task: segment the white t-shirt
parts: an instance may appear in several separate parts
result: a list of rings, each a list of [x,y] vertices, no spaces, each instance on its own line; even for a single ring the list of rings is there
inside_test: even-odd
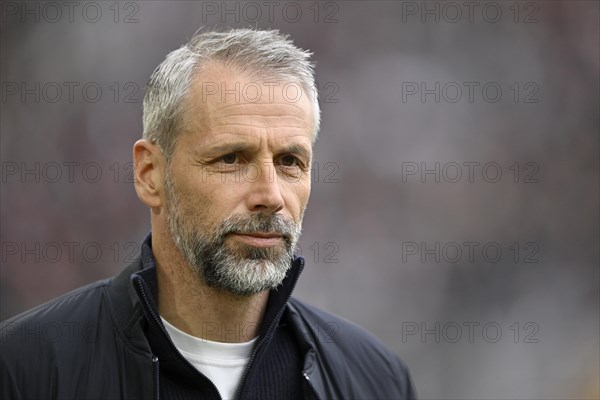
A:
[[[214,383],[223,399],[232,399],[234,396],[249,360],[256,338],[244,343],[230,343],[216,342],[198,338],[180,330],[161,317],[164,325],[174,344],[185,358],[204,375]]]

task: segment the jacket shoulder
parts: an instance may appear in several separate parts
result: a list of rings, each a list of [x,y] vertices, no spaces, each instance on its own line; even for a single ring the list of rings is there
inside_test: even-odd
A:
[[[384,344],[375,336],[364,328],[353,322],[331,313],[325,311],[297,299],[291,298],[290,303],[305,323],[309,324],[308,328],[316,335],[319,342],[336,344],[341,350],[355,354],[357,349],[363,348],[373,354],[377,354],[384,361],[394,362],[399,361],[401,369],[407,369],[406,365]]]
[[[340,388],[332,388],[331,394],[343,392],[343,396],[357,398],[369,397],[384,398],[417,398],[408,367],[397,355],[370,332],[356,324],[343,318],[317,308],[293,297],[289,303],[292,319],[297,319],[296,324],[300,326],[302,336],[308,337],[310,341],[309,345],[315,349],[317,363],[327,364],[326,371],[336,375],[328,378],[341,384]]]
[[[116,383],[123,371],[107,369],[108,365],[118,365],[130,345],[123,335],[124,324],[120,324],[130,313],[127,289],[128,278],[127,269],[117,276],[124,275],[120,282],[115,277],[97,281],[67,293],[0,323],[0,398],[46,398],[52,393],[54,397],[85,398],[94,393],[114,394],[120,390]],[[118,322],[114,309],[119,309],[124,316]],[[91,376],[98,384],[82,384],[82,382],[91,382]],[[137,353],[130,353],[128,358],[138,357]],[[133,375],[141,373],[132,370]]]
[[[80,356],[93,348],[99,337],[99,331],[103,324],[98,318],[102,305],[102,293],[107,281],[98,281],[67,293],[0,323],[0,363],[2,370],[0,377],[3,388],[2,392],[4,397],[11,398],[43,396],[43,390],[54,391],[59,372],[66,369],[73,370],[82,370],[85,360]]]
[[[104,288],[110,284],[110,279],[99,280],[71,291],[46,302],[8,319],[0,323],[2,336],[2,344],[6,343],[12,337],[17,336],[14,328],[29,325],[49,329],[58,323],[67,322],[77,322],[81,319],[89,319],[88,315],[90,308],[99,303]],[[19,334],[30,335],[34,336],[34,332],[22,330]]]
[[[139,260],[136,260],[116,276],[96,281],[73,290],[6,320],[0,323],[2,338],[1,345],[21,335],[27,335],[34,336],[32,331],[23,330],[15,332],[15,328],[36,326],[42,330],[55,328],[57,324],[68,326],[75,325],[79,326],[86,323],[98,323],[101,316],[110,314],[104,304],[110,301],[120,302],[120,308],[127,304],[128,294],[129,276],[139,268]],[[40,339],[48,339],[49,335],[41,335]],[[51,342],[57,342],[56,338]]]

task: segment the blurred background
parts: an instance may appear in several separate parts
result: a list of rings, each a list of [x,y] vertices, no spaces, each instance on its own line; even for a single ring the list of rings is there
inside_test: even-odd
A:
[[[358,323],[375,334],[408,364],[421,399],[599,399],[599,3],[594,1],[488,2],[295,1],[258,2],[9,2],[1,5],[1,249],[0,320],[7,318],[86,283],[116,274],[134,258],[150,226],[148,210],[137,199],[132,185],[131,148],[141,134],[141,101],[148,76],[169,52],[179,47],[201,26],[208,28],[242,27],[275,28],[291,35],[297,45],[313,51],[322,110],[322,129],[316,145],[312,192],[299,251],[308,262],[295,294],[299,298]]]

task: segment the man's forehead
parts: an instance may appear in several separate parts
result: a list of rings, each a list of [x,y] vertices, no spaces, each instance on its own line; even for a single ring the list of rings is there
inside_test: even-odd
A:
[[[284,103],[272,103],[265,107],[265,104],[249,103],[240,103],[226,104],[218,103],[210,107],[210,119],[215,123],[232,123],[237,119],[241,120],[250,117],[264,121],[264,123],[274,127],[294,127],[305,128],[307,121],[307,114],[306,110],[296,104]]]
[[[272,80],[262,80],[245,73],[227,67],[214,65],[196,74],[188,99],[191,111],[187,117],[187,130],[192,131],[241,133],[245,131],[278,129],[282,136],[300,133],[312,137],[313,123],[311,101],[298,83]]]
[[[225,108],[237,105],[252,104],[270,104],[282,106],[289,106],[290,110],[285,110],[281,107],[282,112],[294,114],[305,114],[311,107],[310,97],[299,82],[292,80],[271,77],[265,74],[244,72],[236,68],[227,66],[217,63],[211,63],[195,74],[192,84],[191,96],[194,103],[199,104],[208,104],[211,110]]]

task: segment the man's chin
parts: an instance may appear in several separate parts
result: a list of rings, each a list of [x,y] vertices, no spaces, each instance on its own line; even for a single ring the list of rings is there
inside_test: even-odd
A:
[[[286,244],[282,241],[279,245],[265,246],[258,246],[233,239],[226,244],[230,254],[235,255],[236,258],[242,263],[249,260],[256,261],[262,261],[266,262],[279,259],[287,253]]]
[[[287,272],[280,270],[280,276],[276,278],[272,275],[268,277],[269,271],[277,268],[273,263],[267,260],[251,260],[247,259],[238,264],[238,270],[221,271],[221,274],[210,274],[204,276],[204,280],[207,285],[216,289],[219,289],[232,295],[245,297],[255,295],[275,288],[281,284]]]

